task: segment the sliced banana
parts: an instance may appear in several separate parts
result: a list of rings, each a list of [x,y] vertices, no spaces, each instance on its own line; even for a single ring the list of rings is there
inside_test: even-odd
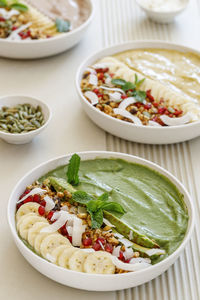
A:
[[[54,260],[55,264],[58,264],[58,261],[60,256],[64,250],[70,247],[73,247],[70,245],[62,245],[60,246],[59,246],[52,251],[51,255]]]
[[[85,261],[89,254],[90,253],[85,252],[81,250],[77,250],[79,251],[75,251],[71,257],[70,257],[68,262],[69,268],[69,269],[79,272],[83,272],[83,265]]]
[[[58,233],[53,233],[43,239],[43,240],[40,247],[40,253],[41,253],[43,257],[48,259],[48,254],[50,254],[51,256],[52,251],[56,248],[61,245],[71,245],[71,244],[67,238],[62,235]]]
[[[48,223],[43,221],[44,222],[38,222],[34,224],[32,228],[28,231],[28,234],[27,239],[29,243],[33,248],[34,244],[36,237],[40,232],[41,229],[50,225]]]
[[[20,218],[16,225],[17,229],[18,231],[19,229],[19,228],[22,223],[27,217],[32,216],[38,216],[34,213],[29,213],[25,215]]]
[[[97,251],[93,253],[91,253],[89,254],[84,263],[83,268],[84,272],[88,273],[99,274],[111,274],[115,273],[115,267],[111,259],[111,254],[108,253],[104,251]]]
[[[38,209],[40,205],[37,203],[33,202],[30,202],[23,204],[18,210],[16,214],[16,221],[18,222],[21,217],[29,213],[34,213],[38,215],[39,215],[38,210]]]
[[[67,269],[69,268],[69,263],[68,265],[70,257],[77,251],[78,251],[78,249],[74,247],[69,247],[69,248],[64,250],[59,257],[58,261],[58,265],[64,268],[68,268]]]
[[[45,218],[35,215],[33,216],[27,216],[19,226],[19,233],[22,238],[26,240],[27,240],[28,232],[36,222],[41,222],[41,221],[45,220]]]
[[[51,233],[47,233],[43,232],[44,233],[40,233],[35,237],[34,246],[35,251],[39,254],[41,254],[40,252],[40,248],[41,244],[45,237],[49,236],[50,234]]]

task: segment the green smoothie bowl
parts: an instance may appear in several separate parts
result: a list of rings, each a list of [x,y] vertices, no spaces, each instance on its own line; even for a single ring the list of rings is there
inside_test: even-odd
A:
[[[44,163],[34,169],[24,176],[16,186],[10,197],[8,208],[8,220],[16,244],[22,254],[34,268],[46,276],[62,284],[85,290],[108,291],[129,288],[142,284],[158,276],[172,265],[186,245],[191,236],[194,225],[194,210],[190,196],[182,184],[166,170],[151,162],[137,157],[121,153],[97,151],[98,152],[85,152],[59,157]]]

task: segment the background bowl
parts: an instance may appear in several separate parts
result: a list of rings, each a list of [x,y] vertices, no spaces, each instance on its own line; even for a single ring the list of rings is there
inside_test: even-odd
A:
[[[179,45],[165,42],[155,41],[135,41],[117,45],[112,47],[107,48],[100,51],[87,58],[80,67],[77,72],[76,81],[76,86],[82,106],[89,118],[100,127],[106,131],[121,138],[141,143],[154,144],[167,144],[180,142],[188,140],[196,137],[200,135],[200,121],[195,122],[185,125],[176,126],[170,127],[158,127],[138,126],[131,123],[120,120],[110,116],[104,113],[97,109],[88,102],[81,92],[80,84],[85,68],[93,64],[98,60],[104,57],[128,50],[135,49],[149,48],[172,49],[184,52],[192,52],[196,53],[200,55],[199,51],[186,47]]]
[[[94,5],[92,0],[84,0],[87,1],[90,8],[90,14],[88,18],[82,25],[75,29],[67,33],[60,35],[48,39],[34,40],[30,40],[26,41],[24,40],[16,41],[12,41],[4,39],[0,39],[0,56],[16,59],[33,59],[46,57],[54,55],[70,49],[80,41],[86,32],[94,16]]]
[[[187,6],[189,2],[189,0],[183,0],[182,3],[183,3],[182,7],[179,8],[175,10],[167,11],[156,11],[146,7],[143,5],[141,0],[136,0],[137,4],[139,5],[141,9],[145,11],[146,15],[152,20],[159,23],[169,23],[173,21],[177,15],[179,15]]]
[[[37,105],[41,106],[43,115],[44,115],[44,119],[45,123],[39,128],[35,130],[25,133],[14,134],[12,133],[8,133],[1,131],[0,132],[0,138],[7,142],[7,143],[16,144],[23,144],[28,143],[37,135],[43,130],[46,128],[52,116],[51,111],[48,105],[40,100],[29,96],[21,95],[12,95],[8,96],[5,96],[1,98],[0,99],[0,110],[2,106],[5,106],[12,107],[18,104],[21,104],[28,103],[34,106],[38,106]]]
[[[184,196],[184,201],[187,207],[189,216],[187,232],[181,245],[168,257],[159,263],[144,270],[130,273],[108,275],[94,274],[88,274],[69,270],[62,268],[47,261],[34,253],[22,242],[17,233],[15,223],[15,217],[16,203],[19,197],[27,186],[46,173],[53,169],[68,163],[71,155],[59,157],[48,161],[40,165],[25,175],[17,184],[11,194],[8,205],[8,220],[12,235],[17,246],[20,251],[25,258],[33,267],[46,276],[62,284],[85,290],[102,291],[108,291],[124,289],[136,286],[144,283],[156,277],[165,271],[177,258],[186,245],[191,236],[194,225],[194,210],[191,198],[184,187],[175,177],[165,170],[152,162],[130,155],[119,153],[98,151],[96,152],[86,152],[78,153],[82,160],[95,159],[96,157],[101,158],[120,158],[130,162],[138,163],[149,167],[168,177],[176,186]]]

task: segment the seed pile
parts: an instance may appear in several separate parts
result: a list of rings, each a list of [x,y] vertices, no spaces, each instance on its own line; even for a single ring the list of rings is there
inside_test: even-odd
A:
[[[29,104],[24,103],[26,104],[20,104],[14,107],[7,107],[5,106],[0,109],[0,131],[3,131],[9,133],[17,134],[29,132],[37,129],[41,127],[44,123],[44,118],[41,107],[39,106],[35,107]]]

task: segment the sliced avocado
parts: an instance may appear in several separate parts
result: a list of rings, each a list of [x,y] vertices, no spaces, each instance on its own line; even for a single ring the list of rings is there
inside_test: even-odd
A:
[[[49,180],[51,185],[52,185],[57,192],[64,192],[66,190],[71,193],[73,193],[77,190],[75,189],[74,189],[72,185],[68,183],[65,179],[61,178],[53,177],[48,177]]]
[[[151,248],[159,248],[159,246],[157,243],[146,236],[140,233],[123,222],[121,220],[110,213],[106,211],[104,211],[104,217],[115,226],[118,232],[131,241],[141,246]],[[132,238],[129,237],[132,236]]]

